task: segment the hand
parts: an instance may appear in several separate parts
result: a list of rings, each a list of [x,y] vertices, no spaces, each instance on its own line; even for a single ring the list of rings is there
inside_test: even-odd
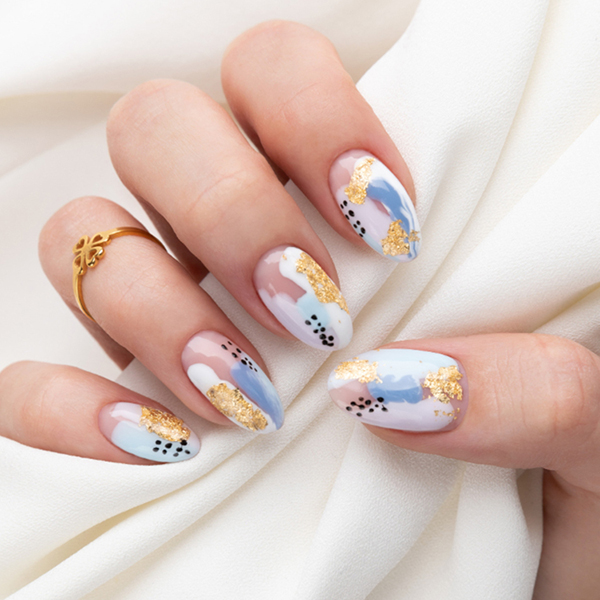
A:
[[[146,238],[123,236],[104,247],[105,257],[83,276],[83,296],[94,322],[79,312],[72,290],[72,248],[80,237],[119,227],[142,227],[131,215],[109,200],[91,197],[74,200],[53,216],[40,235],[40,255],[45,272],[73,312],[122,368],[136,356],[193,412],[213,422],[268,434],[283,425],[283,408],[259,354],[196,283],[210,270],[256,320],[282,338],[294,336],[326,352],[343,347],[351,337],[350,318],[330,255],[281,184],[290,176],[336,231],[352,243],[367,244],[392,261],[414,259],[421,240],[412,202],[415,193],[407,166],[368,105],[358,93],[328,40],[305,27],[288,23],[266,23],[246,33],[232,44],[223,61],[223,86],[235,117],[260,152],[253,150],[226,112],[198,89],[179,81],[154,81],[139,86],[116,104],[107,123],[109,150],[118,175],[146,209],[175,258]],[[418,380],[409,399],[401,385],[386,391],[389,379],[378,375],[371,381],[332,376],[334,399],[358,420],[380,419],[372,431],[391,442],[413,450],[508,467],[545,467],[545,540],[536,591],[536,598],[592,598],[599,586],[597,565],[600,509],[598,470],[598,357],[575,344],[558,338],[509,334],[444,340],[421,340],[392,346],[434,352],[429,387],[423,387],[429,373],[407,372],[403,359],[388,368]],[[30,446],[92,458],[129,463],[174,462],[194,457],[201,443],[188,426],[153,401],[102,378],[68,367],[19,362],[0,373],[0,434]],[[421,433],[406,433],[416,422],[420,423]]]
[[[153,81],[137,87],[114,106],[108,121],[108,145],[114,165],[123,182],[145,207],[176,259],[151,240],[131,235],[82,244],[80,262],[97,265],[81,275],[82,295],[93,321],[81,313],[74,298],[72,276],[73,248],[80,238],[120,227],[143,228],[131,215],[108,199],[89,197],[72,201],[51,218],[40,235],[40,257],[46,274],[73,312],[122,368],[135,356],[192,411],[213,422],[263,433],[274,431],[283,424],[283,408],[257,351],[197,284],[209,270],[256,320],[281,337],[295,336],[318,350],[329,351],[346,346],[352,334],[351,320],[330,255],[281,183],[290,176],[340,235],[359,245],[367,243],[392,260],[409,260],[418,253],[419,230],[410,196],[414,194],[410,175],[398,151],[344,69],[332,45],[320,35],[301,25],[269,22],[248,32],[230,46],[223,61],[223,84],[233,113],[262,153],[254,151],[225,110],[194,86],[178,81]],[[0,374],[0,434],[31,446],[91,458],[140,464],[151,461],[174,462],[194,457],[201,445],[191,428],[158,404],[112,382],[69,367],[18,362]]]
[[[419,340],[397,343],[360,355],[354,360],[340,364],[329,377],[330,393],[335,403],[381,438],[404,448],[472,462],[514,468],[544,467],[544,540],[534,598],[541,600],[590,600],[597,597],[600,586],[600,358],[576,343],[558,337],[532,334],[495,334],[459,338]]]

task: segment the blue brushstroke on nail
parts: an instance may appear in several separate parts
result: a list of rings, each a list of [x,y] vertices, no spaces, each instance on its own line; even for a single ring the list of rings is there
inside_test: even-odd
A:
[[[317,324],[320,323],[322,327],[327,327],[330,322],[329,314],[322,303],[317,298],[313,293],[307,293],[297,300],[297,306],[301,313],[304,320],[311,320],[316,328]],[[317,319],[312,321],[312,315],[316,315]]]
[[[273,420],[277,429],[282,426],[284,418],[284,413],[281,401],[272,383],[262,370],[257,366],[258,371],[254,371],[249,366],[237,361],[231,369],[231,374],[237,385],[247,397],[251,399],[255,404]]]
[[[367,188],[367,194],[371,199],[379,201],[385,206],[393,221],[401,221],[402,227],[408,234],[414,230],[418,231],[419,227],[416,221],[412,207],[406,203],[410,202],[410,198],[401,196],[398,192],[391,184],[384,180],[379,178],[371,181]],[[410,252],[408,255],[404,255],[405,260],[415,258],[418,253],[420,242],[409,242]]]
[[[381,378],[381,382],[372,381],[367,384],[369,391],[374,398],[384,397],[386,401],[393,402],[407,402],[413,404],[419,402],[422,398],[422,389],[417,380],[412,375],[405,375],[399,378],[391,374]]]

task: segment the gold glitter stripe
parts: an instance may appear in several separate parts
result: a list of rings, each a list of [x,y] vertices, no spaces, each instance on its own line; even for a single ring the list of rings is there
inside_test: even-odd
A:
[[[388,229],[387,237],[381,240],[382,250],[385,255],[393,256],[409,254],[410,250],[409,242],[413,242],[420,241],[419,232],[412,230],[408,235],[403,228],[400,219],[391,223]]]
[[[462,400],[463,396],[463,391],[459,381],[463,376],[455,365],[447,367],[442,367],[435,373],[429,371],[421,387],[430,389],[432,396],[441,402],[447,404],[451,402],[453,395],[458,400]]]
[[[338,288],[319,265],[307,254],[302,252],[300,257],[296,263],[296,271],[305,274],[319,302],[324,303],[336,302],[344,311],[349,312],[346,302]]]
[[[173,442],[189,439],[191,433],[182,420],[171,414],[153,408],[142,406],[142,412],[139,423],[140,426],[145,426],[148,431],[158,436]]]
[[[250,403],[246,401],[238,388],[231,388],[225,383],[220,383],[213,386],[207,391],[206,395],[212,404],[223,414],[228,417],[232,417],[243,426],[252,431],[264,430],[267,427],[268,423],[265,417],[259,409],[254,409]]]
[[[335,369],[335,379],[345,379],[343,380],[355,379],[362,383],[368,383],[374,381],[380,383],[382,382],[377,373],[378,362],[371,363],[367,360],[353,359],[355,360],[343,362]]]
[[[371,158],[367,158],[358,162],[356,166],[350,180],[349,184],[344,191],[350,202],[357,204],[363,204],[367,195],[367,190],[372,174],[371,168],[375,159]]]

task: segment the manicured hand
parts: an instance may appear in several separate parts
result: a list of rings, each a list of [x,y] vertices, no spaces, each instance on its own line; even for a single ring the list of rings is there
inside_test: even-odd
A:
[[[544,467],[544,541],[535,594],[536,600],[592,600],[600,596],[600,358],[576,343],[554,336],[527,334],[496,334],[458,338],[417,340],[392,344],[341,363],[329,376],[329,389],[333,400],[346,414],[363,423],[375,434],[391,443],[408,449],[478,463],[514,468]]]
[[[110,113],[107,130],[110,155],[119,177],[147,211],[174,256],[149,239],[128,235],[105,241],[82,240],[79,260],[97,264],[81,276],[82,295],[93,321],[84,316],[75,303],[72,276],[73,249],[80,238],[122,227],[143,227],[121,207],[107,199],[87,196],[70,202],[51,218],[40,235],[40,256],[44,270],[62,298],[121,368],[137,357],[190,410],[213,423],[238,426],[255,433],[270,433],[283,426],[283,407],[258,352],[197,283],[210,271],[254,319],[278,336],[304,341],[297,352],[330,352],[348,345],[352,335],[352,320],[330,255],[282,184],[291,177],[340,236],[394,261],[412,260],[419,250],[420,233],[412,201],[414,187],[403,159],[343,67],[330,41],[302,25],[277,22],[263,24],[242,35],[227,51],[223,63],[223,87],[235,117],[259,151],[250,145],[227,111],[192,84],[164,79],[141,84],[118,102]],[[201,442],[184,422],[154,402],[119,385],[71,367],[19,362],[0,374],[0,434],[30,446],[92,458],[141,464],[149,461],[174,462],[194,457]],[[373,260],[386,260],[372,251]]]

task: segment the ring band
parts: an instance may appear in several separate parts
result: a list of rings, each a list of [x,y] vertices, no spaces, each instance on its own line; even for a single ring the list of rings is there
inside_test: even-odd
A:
[[[73,261],[73,289],[76,301],[82,312],[90,319],[95,322],[88,310],[84,301],[82,291],[82,280],[88,268],[92,268],[96,266],[100,260],[105,256],[105,247],[110,243],[113,238],[129,235],[137,236],[146,238],[154,242],[165,249],[162,243],[147,231],[133,227],[118,227],[113,229],[95,234],[93,237],[82,236],[74,247],[72,252],[76,255]]]

